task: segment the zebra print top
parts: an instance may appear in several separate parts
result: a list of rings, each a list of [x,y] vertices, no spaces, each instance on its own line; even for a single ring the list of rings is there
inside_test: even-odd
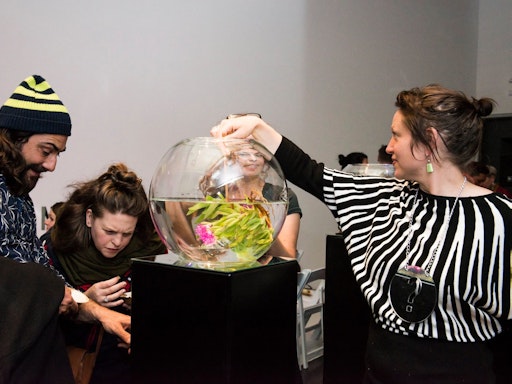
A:
[[[455,197],[440,197],[419,191],[415,209],[412,204],[419,184],[408,181],[375,177],[355,177],[337,170],[329,169],[313,160],[285,137],[275,155],[288,180],[323,201],[333,214],[343,235],[355,276],[378,324],[383,328],[395,333],[459,342],[488,341],[503,330],[499,319],[512,319],[511,304],[510,258],[512,235],[512,201],[502,195],[493,193],[485,196],[460,198],[446,231],[443,226],[455,201]],[[405,265],[411,213],[413,217],[409,258],[409,264],[419,266],[425,269],[438,243],[442,241],[430,271],[438,289],[438,302],[431,316],[422,322],[408,323],[400,319],[393,310],[388,295],[391,280],[398,269]]]

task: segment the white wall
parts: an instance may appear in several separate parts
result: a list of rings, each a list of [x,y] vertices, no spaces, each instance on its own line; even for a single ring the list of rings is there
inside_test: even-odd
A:
[[[421,2],[406,0],[222,0],[152,1],[116,0],[102,1],[26,0],[3,3],[0,15],[0,34],[3,38],[0,70],[0,102],[7,98],[19,82],[35,72],[46,78],[70,110],[73,123],[72,136],[55,172],[46,176],[32,193],[37,212],[66,196],[68,183],[95,176],[113,161],[124,161],[143,178],[147,187],[157,163],[166,150],[183,138],[208,135],[210,127],[230,112],[259,111],[264,118],[316,157],[332,167],[338,167],[337,154],[364,151],[375,161],[378,147],[387,142],[395,94],[405,88],[436,82],[474,94],[477,82],[478,0],[432,0]],[[323,204],[297,190],[304,213],[299,246],[305,250],[304,265],[311,268],[324,265],[325,235],[337,231],[334,221]]]
[[[498,103],[496,113],[512,113],[512,2],[509,0],[480,0],[479,9],[478,57],[477,68],[477,90],[480,95],[491,95]]]

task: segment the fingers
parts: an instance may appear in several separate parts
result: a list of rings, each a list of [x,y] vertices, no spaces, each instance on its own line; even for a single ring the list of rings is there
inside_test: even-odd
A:
[[[117,276],[116,277],[103,281],[97,283],[87,290],[86,294],[92,299],[103,306],[110,308],[122,305],[124,301],[121,297],[126,291],[125,286],[128,284],[124,281],[119,281],[121,277]]]
[[[131,343],[131,335],[128,331],[131,327],[131,317],[127,315],[122,314],[115,312],[109,315],[110,319],[109,319],[102,323],[106,331],[110,333],[115,335],[120,338],[120,344],[123,344],[129,347]]]
[[[105,307],[110,308],[116,307],[123,304],[124,302],[124,300],[115,296],[116,294],[114,295],[109,295],[105,296],[104,300],[100,304]]]
[[[122,281],[108,288],[103,291],[104,296],[99,295],[103,298],[101,304],[107,307],[115,307],[124,303],[122,296],[127,290],[123,288],[127,285],[124,281]]]
[[[118,297],[122,295],[122,294],[126,292],[126,290],[125,288],[127,284],[125,281],[122,281],[118,283],[106,289],[105,288],[105,293],[107,294],[114,295],[118,295],[115,297]]]
[[[131,334],[129,332],[125,331],[125,337],[122,338],[123,341],[126,345],[130,346],[131,344]]]
[[[117,346],[121,348],[127,349],[128,350],[128,354],[132,353],[131,352],[130,344],[122,343],[118,343]]]
[[[245,115],[240,117],[224,119],[210,130],[211,136],[219,138],[225,137],[234,138],[240,138],[242,139],[251,138],[263,145],[274,155],[282,140],[282,135],[280,134],[258,116],[250,115]]]
[[[224,130],[222,126],[222,120],[218,125],[214,126],[210,131],[210,135],[213,137],[221,138],[227,135]]]
[[[220,138],[228,136],[234,138],[246,138],[250,136],[254,128],[261,122],[261,118],[257,115],[253,114],[243,114],[239,115],[229,115],[227,119],[222,120],[219,124],[213,127],[210,131],[211,136]]]
[[[112,278],[93,284],[99,288],[106,288],[110,287],[114,285],[120,280],[120,276],[116,276]]]
[[[131,344],[131,334],[125,330],[123,329],[119,330],[116,330],[115,334],[121,339],[120,343],[117,345],[125,348],[129,348]]]

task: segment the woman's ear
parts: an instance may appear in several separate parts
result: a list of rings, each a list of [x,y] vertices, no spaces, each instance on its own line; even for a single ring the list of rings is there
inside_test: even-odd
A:
[[[437,150],[438,145],[438,140],[440,140],[441,139],[438,131],[434,127],[430,127],[426,129],[426,132],[429,142],[430,145],[433,150]]]
[[[92,222],[93,216],[92,211],[91,209],[87,209],[85,215],[86,216],[85,218],[86,226],[90,228],[92,227]]]

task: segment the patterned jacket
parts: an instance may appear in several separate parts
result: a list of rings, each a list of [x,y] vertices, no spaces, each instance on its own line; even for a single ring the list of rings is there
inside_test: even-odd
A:
[[[37,235],[36,228],[36,220],[34,208],[32,200],[29,195],[17,196],[12,195],[9,190],[4,176],[0,173],[0,255],[19,262],[34,262],[45,266],[49,266],[49,258]]]

